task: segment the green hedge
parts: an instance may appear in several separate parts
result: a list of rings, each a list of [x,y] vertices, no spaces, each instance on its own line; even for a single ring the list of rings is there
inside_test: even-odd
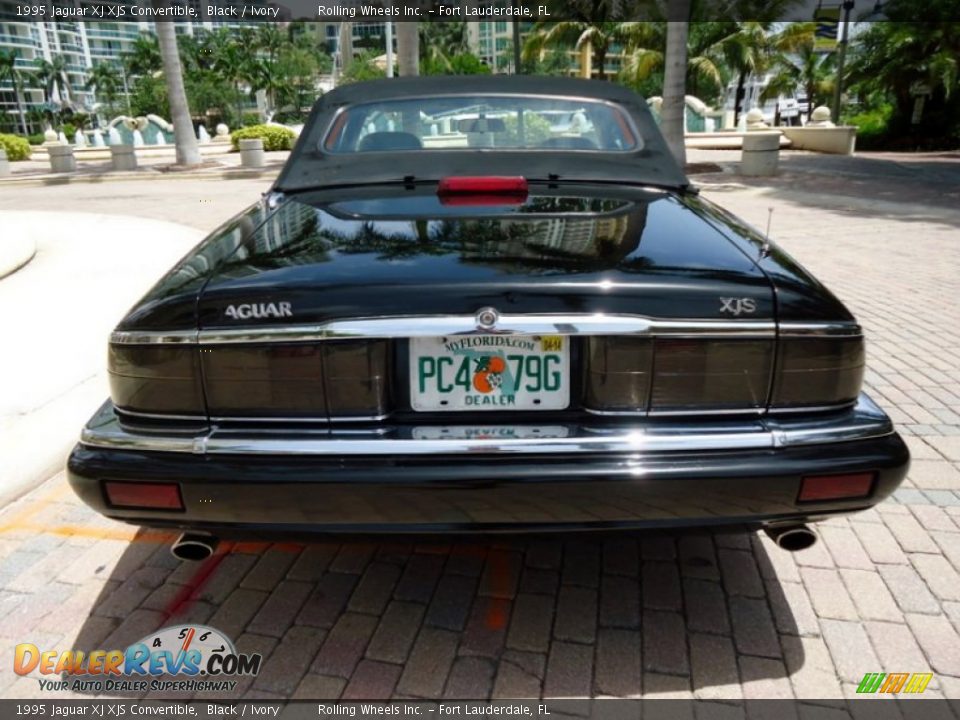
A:
[[[265,151],[291,150],[296,134],[288,128],[271,125],[256,125],[231,132],[231,140],[234,150],[238,149],[240,139],[262,139]]]
[[[0,145],[5,149],[7,157],[9,161],[21,161],[29,159],[31,152],[30,143],[24,138],[16,135],[6,134],[0,134]]]

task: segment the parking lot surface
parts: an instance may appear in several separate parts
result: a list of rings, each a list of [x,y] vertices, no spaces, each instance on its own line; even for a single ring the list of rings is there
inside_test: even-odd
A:
[[[23,642],[60,650],[122,647],[161,627],[182,622],[207,623],[235,639],[239,651],[265,655],[260,675],[242,680],[233,698],[491,698],[592,697],[800,698],[827,702],[852,696],[867,672],[931,672],[934,676],[923,697],[960,697],[960,302],[960,211],[898,209],[895,203],[861,203],[807,193],[799,200],[786,185],[768,193],[755,188],[707,186],[704,194],[761,228],[774,206],[773,237],[841,297],[864,325],[868,342],[867,390],[892,416],[914,455],[908,480],[894,498],[871,511],[817,525],[821,542],[796,555],[780,551],[763,535],[691,533],[633,536],[407,541],[374,539],[277,544],[225,543],[205,563],[181,564],[168,554],[172,536],[106,521],[79,504],[61,473],[0,513],[0,648]],[[66,693],[41,692],[35,677],[16,677],[8,661],[0,664],[0,695],[8,697],[65,697]]]

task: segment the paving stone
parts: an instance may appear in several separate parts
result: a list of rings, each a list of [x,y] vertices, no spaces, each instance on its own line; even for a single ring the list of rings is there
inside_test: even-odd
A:
[[[360,614],[347,612],[340,616],[336,623],[329,632],[311,667],[311,672],[324,676],[334,676],[349,678],[362,657],[378,623],[378,618]]]
[[[686,577],[693,577],[710,580],[719,580],[720,575],[712,536],[704,533],[683,535],[678,539],[678,547],[681,572]]]
[[[938,531],[951,532],[955,533],[960,532],[960,528],[942,508],[927,503],[927,505],[919,505],[911,507],[911,511],[923,527],[929,532]]]
[[[340,547],[333,543],[312,543],[307,545],[287,572],[287,579],[309,582],[316,582],[321,579],[331,561],[338,551]]]
[[[689,666],[686,643],[686,630],[683,617],[676,613],[652,610],[643,612],[642,632],[643,636],[642,656],[645,670],[662,673],[689,674]]]
[[[881,576],[876,571],[858,570],[840,570],[843,580],[857,609],[859,617],[864,620],[883,620],[891,622],[903,622],[903,615]]]
[[[324,630],[302,626],[289,628],[271,655],[270,662],[264,664],[253,685],[253,689],[276,693],[283,698],[288,698],[296,691],[314,656],[320,647],[326,634]]]
[[[823,619],[821,625],[824,639],[832,657],[839,677],[844,682],[859,682],[868,668],[882,667],[870,643],[863,626],[859,623],[837,620]]]
[[[960,575],[942,555],[918,554],[909,555],[911,562],[931,592],[942,601],[960,601]]]
[[[547,661],[546,675],[544,680],[543,691],[545,697],[590,697],[592,689],[593,647],[560,641],[553,641]]]
[[[781,656],[781,649],[768,606],[764,600],[736,596],[729,599],[734,638],[738,652],[746,654],[777,658]]]
[[[326,573],[306,601],[297,618],[296,623],[325,628],[331,628],[345,607],[357,581],[357,576],[348,574],[336,573]]]
[[[296,560],[299,554],[278,546],[273,546],[260,556],[253,568],[246,574],[240,584],[242,588],[271,592],[285,576],[290,568]]]
[[[690,630],[718,634],[729,635],[731,631],[728,618],[728,612],[724,592],[719,583],[693,578],[685,578],[683,582],[687,624]]]
[[[556,594],[559,583],[559,572],[555,570],[545,570],[536,568],[526,567],[522,570],[519,589],[519,593],[552,595]]]
[[[689,700],[691,695],[690,678],[653,672],[645,672],[643,678],[644,699],[676,699]],[[688,715],[682,711],[687,707],[682,703],[671,703],[672,707],[664,703],[660,715],[655,714],[657,706],[648,705],[647,709],[654,712],[644,712],[644,718],[650,717],[677,720],[688,718],[693,719],[692,706]],[[663,712],[670,709],[671,713]]]
[[[375,562],[368,565],[356,586],[348,602],[348,607],[351,611],[377,615],[382,613],[392,594],[400,576],[400,570],[396,565],[379,562]]]
[[[911,672],[926,670],[930,666],[907,624],[868,621],[864,623],[864,627],[880,661],[882,669],[901,668],[909,668]]]
[[[671,562],[676,559],[677,553],[675,540],[672,536],[664,534],[652,534],[643,536],[640,545],[640,555],[643,561],[660,561]]]
[[[504,599],[511,599],[516,595],[523,558],[519,553],[496,550],[489,553],[480,582],[479,595],[489,597]]]
[[[755,560],[762,578],[766,580],[778,580],[786,582],[800,582],[800,577],[797,565],[792,553],[783,551],[764,533],[758,533],[753,536],[751,540]]]
[[[913,568],[909,566],[879,565],[878,569],[886,584],[901,610],[906,612],[936,614],[940,613],[940,605]]]
[[[352,574],[363,574],[375,551],[375,547],[372,543],[350,542],[342,545],[336,555],[330,563],[329,572]]]
[[[903,550],[909,553],[939,553],[937,546],[913,515],[903,515],[884,518],[886,525],[894,535]]]
[[[191,597],[218,605],[222,604],[238,585],[257,562],[257,556],[248,554],[235,552],[229,552],[220,562],[204,583],[193,593]]]
[[[681,611],[682,603],[679,574],[676,563],[656,562],[644,562],[642,568],[642,578],[641,587],[644,607],[650,609]]]
[[[445,699],[464,700],[485,700],[489,698],[492,692],[496,666],[492,661],[478,657],[458,657],[454,661],[449,674],[443,695]]]
[[[394,591],[394,599],[414,602],[429,603],[446,561],[442,556],[433,555],[413,554],[403,569],[403,573]]]
[[[145,567],[136,572],[122,583],[119,587],[100,599],[96,606],[93,610],[99,615],[123,619],[139,606],[150,594],[164,582],[167,573],[161,569]],[[46,591],[58,594],[53,588],[58,584],[51,584]],[[11,589],[18,589],[15,582],[7,586]]]
[[[766,582],[768,598],[778,632],[787,635],[819,635],[820,631],[818,619],[805,588],[802,583],[786,582],[779,583],[774,580]]]
[[[310,583],[294,581],[282,581],[270,595],[249,624],[247,628],[250,632],[275,637],[283,637],[294,620],[310,593],[313,587]]]
[[[599,618],[599,625],[607,627],[638,628],[640,624],[640,602],[639,595],[640,589],[639,582],[636,577],[625,576],[603,575],[601,582]]]
[[[527,548],[525,555],[525,564],[531,567],[545,569],[556,569],[560,568],[562,558],[563,546],[559,540],[538,540],[530,543]]]
[[[368,646],[366,656],[372,659],[401,664],[405,662],[410,648],[417,634],[425,609],[422,605],[397,601],[392,601],[382,616],[379,625]]]
[[[736,657],[731,638],[697,633],[692,633],[689,638],[690,646],[690,660],[694,693],[697,699],[738,699],[742,697]]]
[[[491,695],[492,699],[521,699],[540,698],[542,690],[542,680],[519,664],[505,660],[498,663],[496,677]]]
[[[519,650],[546,653],[549,649],[551,630],[553,619],[555,598],[551,596],[525,594],[521,593],[517,597],[514,604],[509,630],[506,642],[507,647]]]
[[[853,528],[867,553],[873,562],[881,564],[904,564],[908,562],[906,555],[900,547],[890,530],[885,525],[870,523],[854,523]]]
[[[330,677],[321,675],[308,674],[302,678],[298,686],[290,699],[295,700],[335,700],[339,699],[347,681],[341,678]]]
[[[638,631],[617,629],[601,629],[598,633],[596,648],[595,694],[627,698],[641,696],[642,669],[641,664],[641,636]]]
[[[466,576],[448,575],[441,578],[428,608],[425,620],[425,624],[457,631],[463,630],[474,600],[477,582],[475,578]]]
[[[856,620],[858,616],[857,611],[842,581],[838,571],[817,568],[801,567],[801,575],[814,609],[819,617],[847,620]]]
[[[950,463],[946,461],[912,460],[909,475],[916,487],[925,490],[960,490],[960,472]]]
[[[243,632],[247,625],[269,596],[267,592],[237,587],[210,618],[210,625],[218,629],[229,637],[236,637]]]
[[[936,451],[937,453],[945,458],[954,462],[960,462],[960,435],[950,437],[932,437],[926,440]]]
[[[401,672],[401,666],[370,660],[362,660],[341,696],[340,700],[381,700],[391,697]]]
[[[609,575],[619,575],[634,578],[638,577],[639,567],[639,546],[637,541],[633,539],[618,539],[606,539],[603,545],[603,573]]]
[[[956,571],[960,571],[960,534],[939,532],[933,532],[932,536],[937,543],[942,553],[949,561]]]
[[[752,657],[742,657],[740,665],[743,697],[747,700],[764,700],[773,701],[794,699],[794,695],[782,661],[773,659]]]
[[[763,585],[752,552],[738,551],[722,549],[718,551],[723,583],[728,593],[734,595],[743,595],[751,597],[762,597],[764,593]]]
[[[594,588],[598,587],[600,570],[600,548],[596,543],[582,540],[569,540],[564,543],[564,554],[561,581],[563,585],[577,585]]]
[[[477,544],[461,544],[453,546],[443,571],[448,574],[463,575],[475,578],[480,576],[487,558],[487,547]]]
[[[822,525],[817,529],[821,539],[827,547],[837,567],[841,568],[872,569],[874,564],[860,542],[852,527],[831,527]]]
[[[593,643],[596,635],[597,611],[597,590],[582,587],[562,586],[558,595],[556,617],[554,624],[554,637],[559,639],[585,643]]]
[[[397,692],[424,698],[435,698],[441,695],[456,654],[459,637],[457,633],[435,628],[424,628],[418,635],[409,658],[405,665],[397,687]]]
[[[750,548],[752,533],[734,531],[728,532],[719,531],[714,533],[714,539],[718,548],[725,548],[743,550],[749,550]]]
[[[473,604],[466,628],[463,632],[459,654],[495,658],[500,655],[505,641],[507,624],[512,610],[510,602],[494,598],[479,598]]]
[[[931,667],[936,673],[960,677],[960,637],[947,618],[941,615],[933,616],[908,613],[906,617],[908,624],[929,662]]]
[[[835,568],[836,564],[832,556],[824,543],[818,542],[806,549],[792,553],[793,558],[798,566],[831,569]],[[778,548],[779,552],[783,551]]]

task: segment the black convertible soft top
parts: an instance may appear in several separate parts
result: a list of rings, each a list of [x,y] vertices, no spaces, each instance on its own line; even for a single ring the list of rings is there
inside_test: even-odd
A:
[[[292,192],[312,189],[406,182],[435,182],[444,177],[468,175],[500,175],[523,176],[532,181],[587,182],[646,185],[683,190],[690,184],[671,154],[643,97],[613,82],[537,76],[444,76],[387,79],[340,86],[318,99],[291,155],[274,185],[275,191]],[[424,151],[341,153],[324,152],[321,145],[339,109],[365,102],[473,94],[535,96],[573,98],[612,103],[622,108],[632,119],[643,140],[639,150],[623,152],[550,150],[509,150],[486,148],[456,148]]]

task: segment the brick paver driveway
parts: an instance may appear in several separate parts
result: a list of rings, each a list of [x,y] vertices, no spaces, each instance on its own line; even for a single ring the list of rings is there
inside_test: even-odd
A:
[[[78,504],[60,475],[0,515],[0,649],[0,695],[24,697],[40,694],[36,679],[13,677],[9,659],[13,644],[28,641],[47,648],[119,648],[166,624],[187,620],[207,623],[236,638],[239,649],[266,655],[262,674],[239,687],[248,697],[272,698],[626,696],[843,698],[852,694],[865,672],[933,672],[927,695],[960,698],[960,283],[960,213],[942,209],[930,213],[821,197],[819,209],[782,188],[761,198],[755,190],[715,190],[705,193],[760,226],[770,205],[776,207],[773,236],[846,300],[866,327],[869,343],[868,391],[895,417],[915,456],[908,482],[894,499],[869,512],[819,525],[822,543],[794,556],[773,548],[765,536],[686,534],[607,538],[534,539],[426,544],[348,541],[298,545],[226,545],[205,564],[178,564],[168,554],[169,537],[103,521]]]

